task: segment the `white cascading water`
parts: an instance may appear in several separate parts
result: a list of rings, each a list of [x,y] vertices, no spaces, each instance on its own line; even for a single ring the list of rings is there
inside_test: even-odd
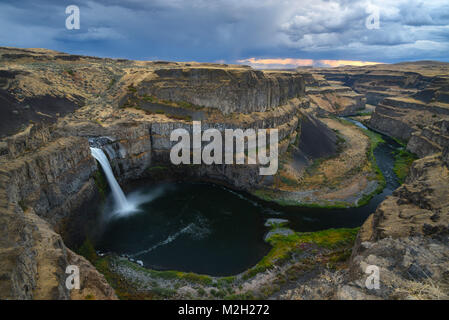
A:
[[[135,205],[129,202],[126,197],[116,179],[113,173],[112,169],[106,156],[102,149],[96,148],[91,147],[91,153],[94,158],[99,162],[102,167],[107,179],[111,189],[115,203],[117,213],[122,214],[131,212],[136,211]]]

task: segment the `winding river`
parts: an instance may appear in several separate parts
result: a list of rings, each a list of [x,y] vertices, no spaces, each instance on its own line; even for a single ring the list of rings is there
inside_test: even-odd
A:
[[[126,216],[111,216],[112,200],[109,196],[98,210],[96,222],[89,227],[88,233],[94,244],[96,249],[102,252],[112,252],[127,256],[133,261],[138,261],[148,268],[160,270],[178,270],[218,276],[233,275],[244,271],[254,265],[271,249],[263,239],[268,230],[264,223],[271,218],[280,218],[289,220],[288,227],[296,231],[315,231],[333,228],[361,226],[366,219],[376,208],[383,199],[399,186],[397,179],[393,171],[394,161],[394,151],[400,146],[389,137],[383,137],[385,142],[378,145],[374,152],[378,166],[384,175],[387,183],[382,193],[375,195],[367,205],[358,208],[334,209],[283,207],[273,204],[262,203],[245,194],[236,192],[217,185],[191,182],[150,184],[143,182],[133,188],[128,194],[128,198],[140,199],[139,212]]]

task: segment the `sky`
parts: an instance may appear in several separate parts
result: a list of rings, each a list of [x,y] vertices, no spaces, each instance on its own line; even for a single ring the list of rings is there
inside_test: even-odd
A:
[[[54,0],[0,0],[0,46],[31,48],[46,48],[76,54],[143,60],[193,61],[247,64],[257,68],[289,68],[299,66],[324,66],[357,65],[423,60],[436,60],[449,62],[449,0],[406,1],[402,0],[226,0]],[[80,11],[80,29],[66,29],[66,8],[70,5],[77,5]]]

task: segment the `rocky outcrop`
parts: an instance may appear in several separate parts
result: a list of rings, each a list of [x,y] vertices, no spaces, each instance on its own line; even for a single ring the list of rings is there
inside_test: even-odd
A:
[[[369,125],[375,129],[394,137],[408,142],[407,149],[421,157],[442,151],[444,147],[449,144],[448,126],[449,116],[449,105],[444,101],[445,87],[443,86],[436,89],[430,86],[414,95],[414,97],[390,98],[383,100],[377,107],[370,120]],[[426,90],[432,92],[433,96],[442,97],[442,101],[432,100],[427,93],[422,92]],[[415,99],[415,97],[420,97],[427,100],[431,99],[431,102]]]
[[[386,299],[449,299],[449,275],[447,271],[449,266],[449,252],[447,248],[449,237],[449,199],[447,195],[449,176],[448,166],[443,164],[441,154],[435,154],[415,161],[405,184],[400,187],[377,208],[376,212],[369,217],[360,230],[351,258],[350,281],[338,291],[338,298],[353,299],[375,297]],[[365,280],[368,276],[365,272],[368,265],[374,265],[379,268],[380,276],[380,289],[366,289]]]
[[[419,62],[390,65],[384,65],[356,68],[348,67],[315,71],[329,81],[337,81],[352,88],[357,92],[366,95],[367,103],[375,105],[375,110],[368,123],[371,128],[406,142],[408,150],[416,154],[420,159],[414,162],[405,183],[384,200],[360,229],[347,271],[338,271],[333,273],[330,281],[328,275],[323,274],[316,277],[307,284],[308,292],[298,294],[297,298],[316,297],[323,286],[328,292],[328,296],[334,299],[449,299],[449,252],[447,246],[449,238],[449,201],[447,196],[449,188],[448,153],[448,115],[449,105],[447,101],[449,64],[433,62]],[[380,283],[379,289],[367,289],[366,281],[370,273],[367,269],[370,265],[379,269]]]
[[[122,183],[145,176],[150,165],[159,161],[167,163],[171,147],[170,134],[172,129],[180,127],[192,130],[191,119],[181,116],[199,108],[204,129],[215,127],[223,132],[227,128],[278,128],[281,154],[296,140],[300,118],[299,109],[309,106],[304,98],[304,80],[298,72],[258,71],[242,66],[231,66],[214,64],[143,62],[68,55],[48,50],[0,48],[2,64],[0,72],[0,101],[5,118],[12,123],[8,130],[0,132],[0,217],[2,228],[0,239],[0,298],[23,299],[115,299],[115,294],[105,280],[88,261],[68,249],[57,232],[65,231],[66,222],[74,215],[86,214],[86,203],[98,198],[99,190],[94,177],[100,168],[90,153],[89,140],[104,136],[106,142],[102,147],[107,155],[117,179]],[[241,190],[263,182],[256,166],[206,165],[177,167],[182,176],[218,181]],[[65,267],[71,263],[80,267],[81,291],[69,291],[65,286]],[[150,112],[142,103],[144,98],[157,100],[157,112]],[[134,105],[124,104],[131,96],[139,101]]]
[[[97,299],[117,299],[113,290],[107,283],[102,275],[88,262],[66,248],[60,236],[54,232],[49,224],[39,217],[30,209],[23,213],[18,209],[13,212],[2,209],[0,217],[2,229],[2,236],[0,244],[0,299],[70,299],[73,294],[82,299],[86,298],[78,294],[94,292]],[[70,265],[75,265],[79,267],[81,276],[80,285],[81,290],[76,293],[69,291],[65,284],[67,275],[65,268]]]
[[[170,134],[174,128],[184,128],[191,133],[193,119],[202,121],[203,129],[216,128],[222,132],[228,128],[277,128],[279,132],[279,155],[286,154],[290,145],[313,158],[329,154],[325,152],[314,154],[303,145],[311,145],[316,131],[324,131],[329,148],[336,147],[336,134],[311,115],[316,111],[325,114],[348,115],[364,107],[366,94],[369,101],[381,100],[371,120],[373,128],[410,142],[408,148],[421,156],[435,153],[416,162],[406,183],[387,199],[363,226],[352,258],[351,279],[337,292],[339,298],[370,297],[409,297],[400,292],[387,289],[378,293],[368,292],[359,285],[363,275],[363,266],[373,261],[379,264],[382,274],[389,275],[400,288],[411,288],[409,274],[419,278],[422,270],[438,283],[438,294],[445,294],[447,259],[446,247],[448,206],[446,197],[448,152],[446,79],[442,77],[411,71],[407,65],[389,74],[375,70],[337,70],[308,73],[292,71],[257,71],[244,66],[165,62],[141,62],[69,55],[48,50],[0,48],[2,65],[0,69],[0,101],[5,117],[12,125],[0,133],[0,292],[0,298],[17,299],[116,299],[113,290],[89,262],[67,248],[58,232],[63,230],[65,219],[85,209],[82,205],[98,196],[99,191],[93,176],[100,169],[89,151],[89,139],[103,137],[105,142],[102,146],[119,181],[123,183],[149,174],[148,167],[159,162],[167,164],[170,150],[175,142],[170,141]],[[196,165],[176,167],[180,176],[224,183],[232,187],[245,190],[260,186],[273,186],[273,178],[258,175],[258,166]],[[65,285],[65,267],[72,264],[80,267],[81,291],[69,291]],[[353,152],[366,158],[365,143]],[[436,253],[427,263],[425,257],[429,249]],[[356,157],[349,153],[344,162],[352,162]],[[351,138],[353,130],[344,137]],[[304,109],[311,113],[305,117]]]
[[[424,127],[421,131],[417,131],[413,133],[407,145],[407,149],[421,157],[432,154],[437,153],[442,151],[449,146],[449,120],[441,120],[435,122],[431,125]]]
[[[300,71],[306,82],[306,93],[310,100],[312,108],[316,108],[316,112],[319,114],[326,114],[328,113],[343,116],[353,115],[365,108],[366,99],[364,95],[355,92],[349,87],[344,85],[339,81],[328,81],[324,79],[322,75],[315,73],[309,73],[302,71]]]
[[[360,229],[353,249],[348,268],[322,272],[312,277],[293,290],[289,291],[285,298],[292,299],[323,299],[354,300],[403,299],[422,300],[449,299],[449,252],[448,248],[449,234],[449,200],[447,196],[449,172],[446,159],[448,155],[447,149],[443,154],[431,155],[415,161],[406,182],[382,202],[374,213],[370,215]],[[374,287],[374,282],[369,277],[374,275],[373,270],[378,270],[379,288]]]
[[[209,68],[189,66],[182,67],[156,70],[151,74],[147,75],[141,82],[134,82],[133,84],[139,94],[155,96],[161,99],[179,102],[188,102],[198,106],[210,107],[218,109],[225,114],[236,112],[242,113],[259,112],[285,104],[290,99],[304,95],[304,80],[297,72],[267,72],[248,69],[243,67],[223,68]]]
[[[68,260],[71,265],[75,265],[79,268],[80,276],[80,290],[70,290],[70,299],[75,300],[116,300],[118,299],[113,289],[106,280],[103,275],[99,273],[91,263],[83,257],[75,253],[69,249],[67,249],[68,256]]]
[[[408,143],[407,149],[421,157],[442,151],[447,144],[448,137],[445,122],[449,121],[449,79],[447,75],[449,71],[449,64],[429,61],[411,63],[402,63],[391,65],[379,65],[363,67],[346,67],[331,69],[312,70],[330,81],[337,81],[351,87],[354,91],[366,95],[367,103],[375,106],[375,110],[372,114],[367,125],[373,129]]]
[[[420,236],[415,236],[395,239],[391,238],[385,238],[375,242],[363,242],[364,251],[357,254],[352,261],[353,265],[352,270],[354,274],[350,282],[340,287],[337,291],[336,298],[347,300],[383,299],[396,300],[445,300],[449,298],[448,276],[447,272],[448,268],[447,238],[436,239]],[[380,284],[379,289],[367,289],[365,282],[369,274],[365,273],[368,266],[379,266],[379,278]]]
[[[56,139],[44,147],[22,155],[13,160],[9,159],[2,160],[2,173],[8,180],[6,187],[7,201],[11,203],[20,204],[24,207],[32,207],[37,214],[56,224],[58,220],[75,207],[77,202],[86,197],[85,193],[92,193],[93,182],[90,178],[93,172],[97,170],[96,162],[92,159],[87,141],[83,139],[74,137]]]
[[[318,69],[314,70],[325,77],[329,81],[338,81],[345,85],[350,87],[357,92],[365,95],[368,104],[377,105],[386,98],[409,96],[424,88],[429,85],[433,77],[439,74],[447,74],[448,67],[445,63],[433,62],[418,62],[414,63],[401,63],[390,65],[384,64],[360,67],[343,67],[328,69]]]

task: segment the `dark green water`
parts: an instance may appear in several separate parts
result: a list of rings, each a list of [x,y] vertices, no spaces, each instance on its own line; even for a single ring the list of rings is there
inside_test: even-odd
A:
[[[172,183],[138,187],[135,192],[140,192],[145,195],[158,194],[156,198],[140,206],[141,212],[124,217],[103,220],[105,227],[95,246],[98,250],[130,255],[134,259],[142,261],[146,267],[157,269],[171,269],[217,275],[228,275],[238,273],[255,264],[271,249],[263,240],[266,231],[264,227],[264,217],[261,213],[261,208],[244,198],[224,188],[210,184],[190,183]]]
[[[264,224],[268,218],[282,218],[290,220],[289,227],[297,231],[316,231],[330,228],[355,227],[362,225],[368,215],[374,212],[379,203],[397,187],[398,183],[393,171],[394,159],[394,152],[399,146],[392,140],[385,137],[386,143],[380,144],[375,150],[376,160],[387,181],[387,185],[381,194],[376,195],[368,204],[360,208],[342,209],[317,209],[290,207],[282,207],[257,201],[250,196],[232,191],[217,185],[198,183],[141,184],[134,187],[127,197],[136,199],[140,196],[140,212],[124,217],[109,217],[112,200],[108,198],[102,209],[102,215],[90,233],[97,250],[127,255],[136,260],[141,260],[145,267],[161,270],[176,270],[223,276],[237,274],[253,266],[269,251],[270,247],[263,239],[268,229]]]

